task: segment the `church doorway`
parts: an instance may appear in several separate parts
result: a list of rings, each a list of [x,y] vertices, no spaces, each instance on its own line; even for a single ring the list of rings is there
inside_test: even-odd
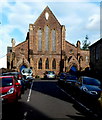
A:
[[[20,72],[21,72],[23,68],[27,68],[27,66],[26,65],[22,65],[20,68]]]
[[[77,74],[77,70],[78,71],[76,66],[72,66],[70,69],[69,73],[75,75]]]

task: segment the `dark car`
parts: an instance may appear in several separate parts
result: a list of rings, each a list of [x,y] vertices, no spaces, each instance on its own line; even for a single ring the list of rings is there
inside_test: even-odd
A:
[[[65,83],[66,77],[67,75],[68,77],[69,73],[60,73],[58,81],[59,84],[61,84]]]
[[[74,95],[75,93],[75,85],[78,79],[77,76],[69,74],[67,75],[66,76],[64,82],[65,89],[70,93]]]
[[[66,84],[72,86],[76,84],[74,83],[76,83],[78,79],[77,76],[71,75],[67,75],[65,78],[65,82]]]
[[[81,76],[78,80],[76,84],[77,89],[78,87],[79,92],[83,93],[81,94],[84,95],[88,98],[94,98],[98,99],[100,96],[102,90],[101,87],[101,82],[98,80],[94,78],[83,76]]]
[[[21,99],[21,86],[20,85],[14,76],[0,76],[0,83],[3,83],[1,84],[0,85],[0,98],[3,104],[4,103],[8,103],[17,102],[20,97]]]
[[[44,74],[44,79],[56,79],[56,75],[54,71],[46,71]]]
[[[34,79],[32,76],[26,76],[25,79],[26,85],[29,89],[31,85],[31,84]]]
[[[27,91],[27,88],[25,80],[22,79],[17,81],[20,83],[21,87],[21,92],[23,95],[26,89]]]

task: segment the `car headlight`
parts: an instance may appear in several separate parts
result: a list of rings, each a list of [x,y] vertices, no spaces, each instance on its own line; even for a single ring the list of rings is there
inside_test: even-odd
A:
[[[87,91],[89,90],[84,86],[83,88],[82,86],[82,90],[86,92]]]
[[[14,88],[13,88],[9,89],[10,90],[6,93],[8,94],[12,94],[14,92]]]
[[[97,95],[99,93],[96,91],[90,91],[90,94]]]

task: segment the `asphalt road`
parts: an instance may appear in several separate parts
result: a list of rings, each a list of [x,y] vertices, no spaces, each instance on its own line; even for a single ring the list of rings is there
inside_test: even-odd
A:
[[[17,104],[13,104],[5,105],[2,106],[2,120],[43,120],[58,120],[56,119],[63,120],[81,120],[96,119],[94,115],[90,114],[90,112],[81,105],[76,102],[73,98],[66,93],[63,89],[58,86],[57,81],[58,80],[34,80],[32,83],[31,88],[26,90],[22,97]]]

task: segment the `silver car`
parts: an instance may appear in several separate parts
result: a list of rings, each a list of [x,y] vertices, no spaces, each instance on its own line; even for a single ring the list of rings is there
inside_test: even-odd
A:
[[[47,79],[56,79],[56,75],[54,71],[46,71],[44,74],[44,78]]]

